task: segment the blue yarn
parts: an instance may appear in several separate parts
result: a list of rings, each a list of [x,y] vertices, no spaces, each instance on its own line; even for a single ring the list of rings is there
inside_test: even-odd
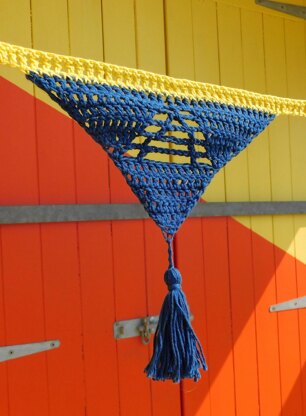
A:
[[[207,370],[206,361],[200,343],[194,332],[190,323],[190,314],[185,295],[182,291],[181,286],[181,275],[178,269],[171,267],[165,273],[164,278],[170,292],[166,296],[161,311],[157,328],[154,339],[154,351],[150,362],[145,370],[148,377],[157,380],[164,380],[169,379],[178,382],[185,378],[190,378],[196,381],[200,378],[200,368]]]
[[[232,106],[209,101],[199,101],[176,97],[163,97],[162,95],[104,84],[90,83],[57,76],[40,75],[33,72],[26,77],[49,94],[72,118],[78,122],[107,153],[122,173],[130,187],[139,199],[150,216],[165,233],[174,235],[193,208],[214,176],[222,167],[242,150],[274,119],[275,115],[251,109]],[[148,157],[156,154],[165,154],[173,156],[184,156],[186,163],[152,161]],[[176,145],[169,148],[159,147],[156,143],[170,143]],[[135,158],[127,155],[132,150],[139,152]],[[153,126],[158,130],[153,132],[148,128]],[[142,138],[141,144],[136,138]]]
[[[160,228],[168,245],[169,267],[165,274],[165,280],[169,290],[163,304],[157,329],[154,340],[154,354],[145,371],[149,377],[158,380],[172,379],[175,383],[186,377],[198,380],[200,376],[199,368],[207,369],[206,363],[200,343],[191,326],[189,311],[185,296],[181,288],[181,276],[173,262],[172,241],[175,234],[201,196],[216,173],[228,162],[237,155],[263,130],[264,130],[276,116],[265,112],[207,101],[169,96],[104,84],[85,82],[66,77],[50,76],[32,72],[26,77],[42,89],[88,132],[91,137],[105,150],[124,176],[127,182],[150,216]],[[158,161],[151,160],[155,154],[174,156],[179,156],[185,160],[181,163]],[[163,147],[164,142],[172,145]]]

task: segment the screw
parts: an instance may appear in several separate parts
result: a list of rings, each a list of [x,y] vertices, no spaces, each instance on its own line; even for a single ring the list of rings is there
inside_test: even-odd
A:
[[[123,336],[124,334],[124,326],[120,326],[118,329],[118,336],[119,338]]]

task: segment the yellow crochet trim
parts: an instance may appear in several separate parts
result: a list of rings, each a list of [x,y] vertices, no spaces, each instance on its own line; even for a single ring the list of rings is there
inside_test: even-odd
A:
[[[306,100],[298,100],[259,94],[243,90],[187,80],[178,79],[141,70],[128,68],[87,59],[67,56],[44,52],[0,42],[0,64],[8,65],[19,69],[25,73],[34,72],[41,75],[45,74],[51,76],[55,75],[77,79],[87,82],[105,83],[111,85],[161,94],[163,96],[171,96],[199,100],[204,100],[265,111],[276,115],[283,114],[302,116],[306,116]]]

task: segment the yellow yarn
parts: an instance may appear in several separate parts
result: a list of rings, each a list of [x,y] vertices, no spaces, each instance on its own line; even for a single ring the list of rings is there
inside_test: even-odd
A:
[[[67,56],[44,52],[0,42],[0,64],[8,65],[19,69],[25,73],[34,72],[38,74],[55,75],[77,79],[87,82],[105,83],[111,85],[161,94],[163,96],[172,96],[189,99],[210,101],[264,111],[277,115],[284,114],[300,116],[306,116],[306,100],[299,100],[260,94],[244,90],[181,79],[174,78],[137,69],[133,69],[87,59]]]

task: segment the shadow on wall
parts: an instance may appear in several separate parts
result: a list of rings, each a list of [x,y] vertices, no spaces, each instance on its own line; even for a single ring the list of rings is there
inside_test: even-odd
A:
[[[195,315],[194,326],[206,352],[209,368],[197,385],[188,381],[183,383],[183,399],[184,415],[197,416],[206,414],[217,415],[278,415],[287,416],[298,415],[303,416],[303,386],[306,382],[305,366],[301,373],[301,349],[304,344],[302,332],[303,322],[297,311],[290,311],[279,314],[271,314],[268,309],[271,304],[280,302],[302,295],[297,293],[296,282],[299,276],[306,273],[306,266],[287,253],[255,233],[232,218],[220,218],[216,219],[190,219],[182,228],[177,241],[177,255],[191,309]]]

